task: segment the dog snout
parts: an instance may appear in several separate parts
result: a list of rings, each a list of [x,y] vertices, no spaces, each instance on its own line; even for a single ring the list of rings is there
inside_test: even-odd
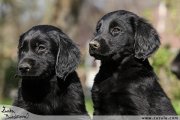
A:
[[[19,71],[21,71],[23,73],[29,72],[31,68],[31,65],[29,63],[25,62],[26,63],[21,63],[19,66]]]
[[[101,46],[100,45],[97,41],[94,40],[90,42],[89,45],[91,48],[97,49]]]

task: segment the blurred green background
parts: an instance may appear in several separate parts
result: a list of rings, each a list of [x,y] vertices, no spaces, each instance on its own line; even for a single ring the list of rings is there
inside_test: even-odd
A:
[[[180,47],[180,2],[177,0],[108,0],[41,0],[0,0],[0,104],[12,104],[13,99],[16,95],[18,84],[19,79],[14,77],[16,73],[17,55],[17,45],[20,34],[21,34],[31,28],[32,26],[40,24],[49,24],[54,25],[59,27],[77,43],[81,49],[82,55],[80,67],[78,69],[79,76],[81,80],[84,90],[86,97],[86,106],[90,114],[94,113],[93,112],[93,105],[91,99],[90,92],[93,81],[94,76],[97,71],[94,67],[93,63],[90,64],[89,58],[91,58],[88,54],[88,49],[87,44],[92,37],[94,32],[97,21],[105,14],[112,11],[122,9],[128,10],[133,12],[147,19],[156,28],[160,35],[162,44],[160,48],[150,59],[151,64],[153,65],[154,69],[159,77],[159,81],[171,100],[176,111],[180,116],[180,81],[171,73],[170,68],[171,62],[176,55],[178,50]]]

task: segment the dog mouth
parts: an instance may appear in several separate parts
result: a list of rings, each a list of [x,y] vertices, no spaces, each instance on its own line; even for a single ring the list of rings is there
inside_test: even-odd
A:
[[[96,49],[89,47],[89,54],[93,57],[98,60],[104,60],[110,57],[111,57],[111,53],[110,52],[106,53],[102,54],[104,53],[101,53],[100,49],[98,49],[100,50]]]
[[[38,74],[32,73],[19,73],[15,75],[18,77],[24,79],[40,79],[48,77],[45,73]]]
[[[27,69],[23,70],[25,69],[20,69],[18,68],[17,76],[22,77],[37,77],[41,75],[41,74],[40,70],[36,69],[32,67],[29,69]]]
[[[89,47],[89,54],[94,57],[96,58],[97,56],[101,56],[100,51],[99,53],[99,49],[96,49],[90,46]]]
[[[49,77],[50,76],[54,75],[55,73],[54,72],[50,72],[50,70],[53,68],[49,67],[45,68],[47,69],[39,69],[39,67],[37,66],[32,67],[30,70],[22,71],[18,70],[16,76],[21,78],[30,79],[28,78],[35,79],[43,79],[41,78],[45,79]]]
[[[18,65],[17,71],[17,75],[21,77],[37,77],[41,75],[42,73],[42,69],[40,69],[40,64],[38,63],[24,62],[20,62]]]
[[[22,72],[18,72],[17,76],[20,77],[38,77],[40,75],[36,75],[32,73],[27,72],[21,73]]]
[[[97,50],[89,46],[89,51],[90,55],[93,55],[97,53]]]
[[[91,42],[90,40],[89,47],[89,51],[90,55],[93,55],[91,56],[98,54],[100,51],[101,47],[100,43],[94,40],[92,40]]]

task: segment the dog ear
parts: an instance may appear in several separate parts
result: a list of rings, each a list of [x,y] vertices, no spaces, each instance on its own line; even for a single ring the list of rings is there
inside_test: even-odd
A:
[[[20,35],[18,45],[18,52],[17,53],[19,58],[19,51],[22,46],[22,41],[25,34],[26,33],[24,33]]]
[[[60,78],[65,80],[65,79],[69,73],[73,72],[73,70],[74,72],[79,63],[80,59],[80,52],[76,45],[74,44],[72,40],[68,38],[65,34],[59,34],[58,41],[58,45],[59,47],[57,55],[55,70],[56,70],[56,75]]]
[[[134,45],[135,53],[135,57],[139,59],[146,59],[159,48],[160,44],[160,42],[158,34],[154,28],[148,23],[144,20],[144,19],[140,18],[135,22],[136,23],[132,26],[135,27],[135,31],[133,32],[135,32],[134,37],[135,40]]]

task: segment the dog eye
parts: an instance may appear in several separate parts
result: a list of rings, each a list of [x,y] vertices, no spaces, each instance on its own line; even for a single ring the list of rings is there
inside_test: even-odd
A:
[[[38,52],[44,51],[46,48],[44,45],[39,45],[38,48]]]
[[[27,51],[29,50],[24,46],[20,46],[19,49],[19,53],[22,54],[23,54]]]
[[[41,50],[45,49],[45,46],[41,45],[39,45],[39,50]]]
[[[110,30],[110,31],[113,36],[115,36],[122,32],[123,31],[119,28],[121,27],[115,27]]]
[[[24,50],[20,50],[19,52],[20,54],[24,54],[26,52]]]
[[[100,31],[101,25],[103,24],[99,23],[101,24],[98,24],[96,28],[96,32],[99,33]]]
[[[100,28],[98,26],[96,29],[97,34],[98,33],[100,32]]]

